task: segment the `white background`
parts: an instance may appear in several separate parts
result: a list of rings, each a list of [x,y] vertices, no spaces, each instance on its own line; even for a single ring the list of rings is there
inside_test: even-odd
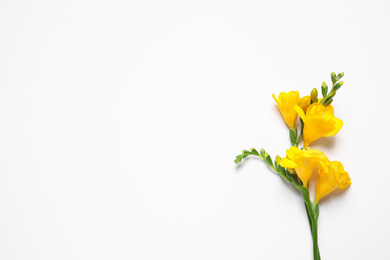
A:
[[[330,159],[341,161],[352,178],[352,186],[344,192],[323,200],[320,205],[319,242],[323,260],[360,259],[390,259],[389,189],[390,173],[387,168],[389,143],[390,5],[388,1],[73,1],[12,1],[0,0],[0,259],[146,259],[191,260],[312,259],[311,237],[301,195],[270,171],[262,161],[250,157],[237,167],[232,160],[244,149],[264,147],[271,155],[284,155],[289,146],[288,130],[271,96],[282,91],[299,90],[302,96],[309,94],[313,87],[319,87],[324,80],[330,83],[330,71],[345,72],[344,84],[333,102],[336,116],[345,122],[338,136],[314,142],[311,147],[324,150]]]

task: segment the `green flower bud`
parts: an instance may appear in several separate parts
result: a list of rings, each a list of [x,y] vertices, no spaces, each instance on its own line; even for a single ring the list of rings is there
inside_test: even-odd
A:
[[[281,160],[283,159],[278,155],[277,155],[275,159],[276,159],[277,166],[278,165],[279,165]]]
[[[317,96],[318,98],[318,92],[316,88],[312,88],[314,89],[312,90],[310,95],[311,99],[311,100],[313,103],[318,101]]]
[[[337,77],[335,72],[332,72],[331,75],[332,82],[334,85],[337,81]]]
[[[323,82],[321,87],[323,99],[324,98],[327,96],[328,91],[328,87],[326,83],[327,82]]]
[[[259,156],[260,155],[256,149],[252,148],[249,150],[251,151],[253,155],[255,155]]]
[[[342,84],[343,86],[343,81],[342,81],[338,83],[334,86],[333,90],[336,91],[340,88],[341,88]]]

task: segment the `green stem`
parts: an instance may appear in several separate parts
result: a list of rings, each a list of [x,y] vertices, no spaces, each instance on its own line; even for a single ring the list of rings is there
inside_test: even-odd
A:
[[[290,179],[287,175],[285,171],[284,173],[279,171],[278,172],[278,168],[277,170],[272,164],[269,164],[266,162],[272,170],[276,173],[281,177],[287,181],[295,186],[296,188],[301,189],[301,188],[300,184],[295,181],[294,179]]]
[[[312,226],[312,222],[308,208],[305,202],[305,207],[309,223],[310,227],[311,234],[313,234]]]
[[[320,258],[318,244],[318,225],[317,227],[318,216],[317,216],[312,219],[312,230],[313,246],[313,250],[314,260],[319,260]]]
[[[320,256],[318,244],[318,224],[319,209],[318,204],[314,204],[311,202],[308,189],[306,187],[302,187],[301,192],[302,190],[302,195],[305,202],[305,204],[309,220],[309,223],[311,227],[311,230],[313,242],[313,252],[314,260],[321,260]]]
[[[304,124],[303,120],[300,118],[301,126],[301,131],[299,137],[297,139],[296,143],[298,144],[301,140],[303,138],[303,134]]]

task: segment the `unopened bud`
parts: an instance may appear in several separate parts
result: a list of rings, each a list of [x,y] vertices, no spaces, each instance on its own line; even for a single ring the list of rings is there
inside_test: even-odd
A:
[[[311,102],[311,97],[309,96],[305,96],[301,98],[299,103],[299,107],[306,113],[307,108],[310,106]]]
[[[333,90],[336,91],[341,88],[342,84],[343,86],[343,81],[342,81],[338,83],[334,86]]]
[[[332,72],[331,75],[332,82],[334,85],[337,81],[337,77],[335,72]]]
[[[323,82],[321,88],[322,92],[322,96],[325,97],[327,96],[328,91],[328,87],[326,83],[327,82]]]
[[[279,166],[281,160],[283,159],[278,155],[276,157],[276,162]]]
[[[261,155],[264,157],[265,157],[265,150],[262,148],[261,147],[260,154]]]
[[[340,80],[344,75],[343,71],[341,74],[340,72],[337,76],[338,80]]]
[[[310,95],[311,99],[311,100],[313,103],[318,101],[317,96],[318,98],[318,92],[316,88],[312,88],[314,89],[312,90]]]

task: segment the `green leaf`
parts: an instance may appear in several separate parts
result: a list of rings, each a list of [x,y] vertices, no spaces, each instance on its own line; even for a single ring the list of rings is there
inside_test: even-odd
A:
[[[253,154],[251,152],[247,150],[243,150],[242,153],[243,158],[248,157],[246,156]]]
[[[285,170],[285,175],[286,175],[288,179],[292,180],[292,176],[288,170]]]
[[[319,216],[319,206],[317,202],[315,205],[314,203],[314,211],[317,217]]]
[[[234,159],[234,163],[238,164],[239,163],[242,161],[243,157],[242,155],[237,155],[235,161]]]
[[[271,158],[270,155],[267,155],[265,158],[265,160],[269,166],[273,167],[273,163]]]
[[[324,102],[324,106],[328,105],[333,99],[333,96],[330,96],[326,97],[326,98]]]
[[[297,185],[300,185],[299,182],[297,174],[292,174],[291,177],[293,183]]]
[[[260,150],[260,154],[263,158],[267,157],[265,155],[265,150],[263,149]]]
[[[291,143],[295,146],[296,146],[296,142],[297,134],[296,130],[290,129],[289,131]]]
[[[277,166],[277,170],[282,176],[286,176],[286,172],[285,168],[279,165]]]

